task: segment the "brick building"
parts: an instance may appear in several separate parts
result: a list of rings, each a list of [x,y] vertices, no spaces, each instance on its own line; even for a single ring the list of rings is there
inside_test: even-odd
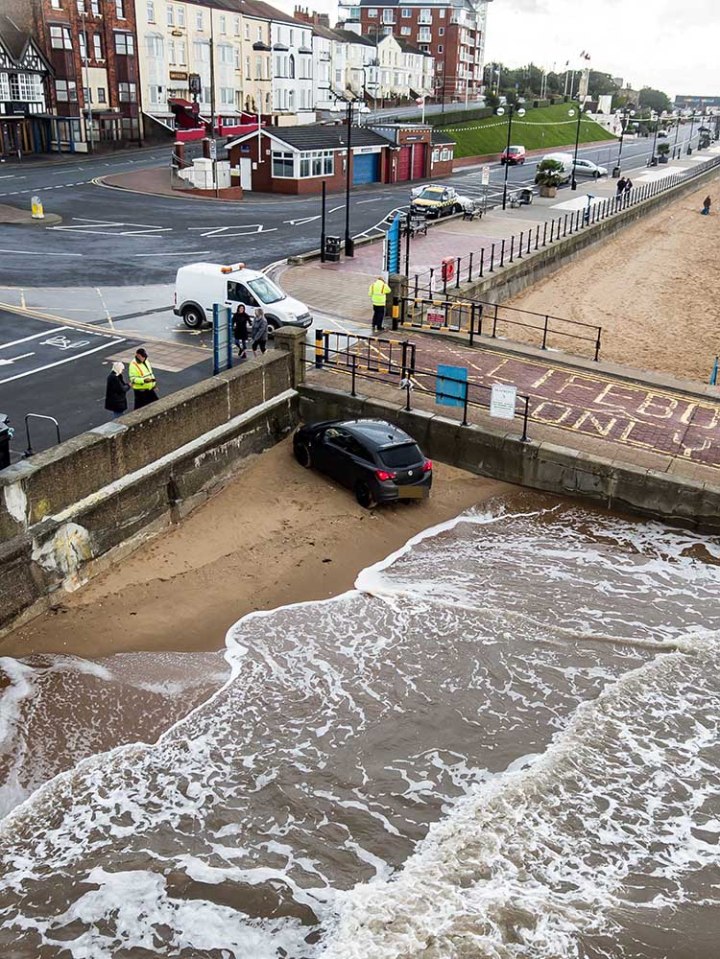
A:
[[[0,156],[21,156],[28,153],[40,153],[48,151],[50,136],[50,120],[47,114],[46,94],[50,72],[50,67],[30,33],[20,27],[12,17],[0,15]]]
[[[388,34],[434,57],[435,88],[433,94],[438,101],[447,102],[475,99],[482,94],[486,21],[488,0],[358,0],[347,0],[339,5],[339,16],[348,28],[355,29],[378,43]]]
[[[21,5],[37,41],[52,69],[53,76],[49,86],[51,121],[51,149],[83,152],[140,141],[142,136],[136,43],[135,0],[8,0]]]

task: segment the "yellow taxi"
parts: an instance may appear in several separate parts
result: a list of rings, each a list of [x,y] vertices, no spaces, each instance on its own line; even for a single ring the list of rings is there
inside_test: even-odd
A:
[[[462,200],[458,195],[454,188],[440,185],[426,185],[421,191],[414,195],[411,201],[411,212],[424,215],[430,219],[463,211]]]

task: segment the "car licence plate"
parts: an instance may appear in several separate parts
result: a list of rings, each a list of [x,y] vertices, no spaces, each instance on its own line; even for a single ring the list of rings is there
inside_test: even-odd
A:
[[[427,487],[421,486],[398,486],[398,494],[399,498],[416,498],[414,499],[425,498],[428,496],[428,491]]]

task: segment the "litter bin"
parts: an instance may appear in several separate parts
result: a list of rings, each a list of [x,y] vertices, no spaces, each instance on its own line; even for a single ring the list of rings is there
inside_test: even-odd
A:
[[[332,262],[339,262],[340,258],[341,242],[341,238],[338,236],[332,236],[328,235],[325,239],[325,260]]]
[[[0,470],[10,466],[10,449],[9,445],[12,434],[12,431],[8,424],[8,415],[0,413]]]
[[[519,203],[526,205],[531,205],[533,201],[533,190],[529,188],[524,188],[519,191]]]
[[[621,174],[621,168],[618,164],[613,168],[612,173],[612,178],[617,179],[619,179]]]

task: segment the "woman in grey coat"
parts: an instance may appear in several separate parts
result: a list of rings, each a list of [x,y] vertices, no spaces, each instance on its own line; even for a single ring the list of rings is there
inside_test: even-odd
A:
[[[263,355],[266,351],[268,331],[268,324],[262,309],[258,307],[254,312],[254,316],[251,331],[251,336],[253,355],[257,356],[258,347]]]

